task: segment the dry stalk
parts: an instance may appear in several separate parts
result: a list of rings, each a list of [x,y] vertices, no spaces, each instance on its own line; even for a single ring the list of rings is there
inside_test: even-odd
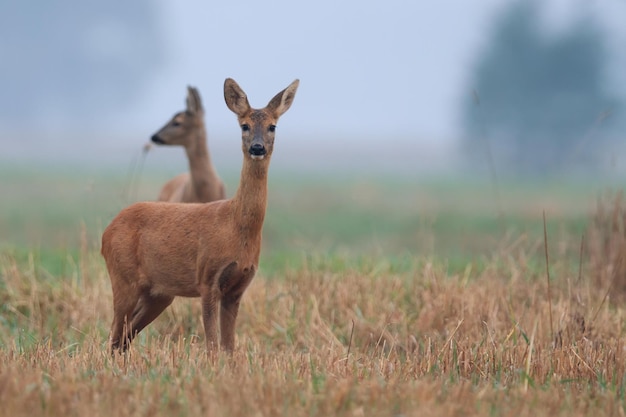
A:
[[[552,302],[550,276],[549,266],[550,266],[549,260],[548,249],[547,229],[546,224],[546,220],[545,209],[543,212],[543,221],[544,243],[544,249],[546,265],[546,274],[548,294],[549,315],[550,323],[551,339],[554,340],[553,320],[552,315]]]
[[[352,320],[352,326],[350,336],[349,343],[347,351],[345,365],[347,371],[350,353],[352,345],[352,343],[354,332],[355,323],[353,319]]]

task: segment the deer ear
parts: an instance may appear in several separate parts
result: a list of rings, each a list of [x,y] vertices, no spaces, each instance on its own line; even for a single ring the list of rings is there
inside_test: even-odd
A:
[[[251,110],[247,97],[245,93],[233,79],[227,78],[224,84],[224,96],[227,107],[236,114],[240,117],[242,117]]]
[[[188,94],[186,99],[187,111],[195,114],[197,113],[201,113],[204,111],[203,108],[201,98],[199,93],[197,89],[191,86],[187,86]]]
[[[297,89],[299,85],[299,80],[295,79],[287,88],[277,94],[268,104],[267,108],[274,113],[275,117],[279,117],[287,111],[290,107],[294,100]]]

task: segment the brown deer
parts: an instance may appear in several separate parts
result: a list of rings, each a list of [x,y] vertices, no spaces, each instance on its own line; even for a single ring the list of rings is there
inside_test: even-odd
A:
[[[189,163],[189,173],[182,173],[167,182],[161,189],[158,200],[172,202],[207,202],[225,199],[225,188],[211,162],[207,144],[207,138],[204,120],[204,111],[199,93],[196,88],[189,86],[186,101],[186,110],[175,114],[170,121],[151,137],[152,142],[161,145],[174,145],[183,146],[186,152]]]
[[[202,204],[182,204],[159,202],[140,202],[123,209],[104,231],[102,238],[102,254],[106,262],[112,286],[114,315],[110,335],[111,351],[126,349],[137,334],[171,304],[175,296],[190,297],[201,297],[202,315],[208,350],[217,350],[217,320],[219,303],[221,349],[232,352],[234,346],[234,329],[241,298],[257,270],[261,246],[261,237],[267,202],[267,176],[273,148],[277,121],[292,105],[299,83],[297,79],[278,94],[262,109],[251,109],[246,95],[234,80],[226,79],[224,86],[225,101],[229,109],[237,115],[242,134],[243,165],[239,187],[231,199]]]

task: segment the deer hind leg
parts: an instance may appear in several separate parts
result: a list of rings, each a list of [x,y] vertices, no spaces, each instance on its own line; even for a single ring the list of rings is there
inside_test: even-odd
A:
[[[129,333],[128,328],[131,323],[132,314],[139,300],[139,295],[137,290],[130,285],[122,285],[120,279],[112,279],[113,295],[113,305],[114,315],[110,335],[111,353],[118,349],[125,351],[131,341],[126,337],[122,336]]]
[[[148,293],[144,293],[140,297],[135,307],[132,315],[131,324],[127,338],[130,341],[149,324],[161,314],[173,301],[174,297],[162,295],[152,295]]]

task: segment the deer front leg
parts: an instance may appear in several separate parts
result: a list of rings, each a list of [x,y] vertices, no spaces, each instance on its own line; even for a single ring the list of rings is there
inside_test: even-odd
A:
[[[224,296],[221,301],[220,321],[221,337],[221,345],[224,350],[231,352],[234,350],[235,325],[242,295],[243,294],[238,294],[233,296]]]
[[[220,324],[221,336],[221,348],[231,353],[234,349],[235,325],[241,299],[244,292],[255,274],[256,269],[255,265],[238,270],[238,266],[235,261],[226,267],[222,272],[218,280],[221,296]]]
[[[202,314],[207,346],[207,351],[217,351],[218,347],[217,332],[217,304],[219,300],[216,289],[212,287],[205,287],[201,293],[202,307]]]

